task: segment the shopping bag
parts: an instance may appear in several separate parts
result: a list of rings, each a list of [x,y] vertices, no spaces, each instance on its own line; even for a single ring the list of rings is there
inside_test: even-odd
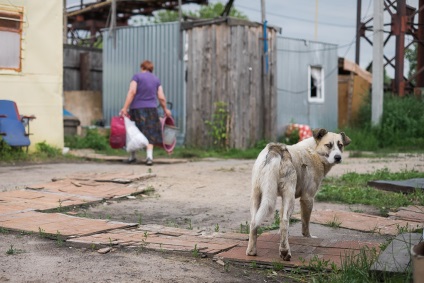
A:
[[[117,149],[125,147],[126,143],[126,132],[125,127],[124,118],[119,116],[113,116],[111,119],[111,125],[110,132],[109,143],[112,148]]]
[[[126,132],[126,148],[127,152],[133,152],[140,149],[147,147],[149,143],[147,139],[140,131],[135,124],[135,122],[130,120],[128,117],[124,117],[125,126]]]

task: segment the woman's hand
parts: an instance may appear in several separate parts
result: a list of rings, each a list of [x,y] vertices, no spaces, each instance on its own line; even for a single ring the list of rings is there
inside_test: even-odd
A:
[[[126,116],[128,117],[129,116],[126,108],[122,108],[119,113],[119,116],[123,116],[121,117]]]
[[[164,113],[166,117],[171,117],[172,115],[171,111],[170,110],[166,108],[165,110],[164,108]]]

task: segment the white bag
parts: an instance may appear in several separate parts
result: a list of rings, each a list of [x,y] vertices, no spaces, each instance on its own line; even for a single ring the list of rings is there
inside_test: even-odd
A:
[[[131,121],[128,117],[124,116],[126,135],[126,151],[129,152],[133,152],[137,150],[141,149],[148,146],[149,143],[147,139],[136,126],[134,121]]]

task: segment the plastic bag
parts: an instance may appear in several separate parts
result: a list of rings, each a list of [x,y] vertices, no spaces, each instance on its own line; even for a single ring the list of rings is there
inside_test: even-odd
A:
[[[129,152],[133,152],[137,150],[141,149],[147,146],[149,143],[147,139],[140,131],[135,124],[135,122],[130,120],[128,117],[124,117],[126,133],[126,151]]]
[[[111,127],[110,132],[109,143],[112,148],[117,149],[125,147],[126,143],[126,132],[125,127],[124,118],[119,116],[113,116],[111,119]]]

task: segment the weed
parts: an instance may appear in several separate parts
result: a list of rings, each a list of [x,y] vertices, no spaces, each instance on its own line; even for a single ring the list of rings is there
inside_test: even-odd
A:
[[[247,221],[246,220],[245,224],[241,223],[240,226],[240,233],[245,234],[249,234],[250,232],[250,227]]]
[[[227,104],[221,101],[215,103],[215,111],[212,116],[212,121],[206,120],[205,123],[209,130],[209,134],[213,140],[213,144],[216,148],[227,150],[227,138],[228,140],[227,126],[229,117],[229,113],[227,109]]]
[[[334,215],[333,220],[329,221],[325,224],[327,224],[327,226],[334,228],[339,228],[341,226],[342,222],[338,220],[337,216],[335,216]]]
[[[216,224],[214,230],[215,232],[219,232],[220,228],[218,224]]]
[[[62,237],[60,232],[58,231],[57,230],[56,238],[56,242],[57,246],[63,246],[64,242],[63,237]]]
[[[193,230],[193,228],[191,219],[187,219],[186,222],[187,223],[188,221],[188,225],[187,229],[189,230]]]
[[[90,246],[91,250],[93,251],[97,249],[97,248],[96,244],[92,243]]]
[[[256,261],[252,261],[250,265],[251,268],[253,269],[257,269],[258,266],[257,265]]]
[[[1,227],[0,228],[0,233],[3,234],[8,234],[9,232],[9,230],[5,228]]]
[[[150,168],[149,167],[147,171],[150,175],[152,173],[152,169]]]
[[[46,232],[45,231],[45,230],[40,227],[39,228],[39,236],[42,238],[46,238],[47,236]]]
[[[280,271],[284,269],[284,267],[283,263],[276,261],[274,261],[272,262],[273,270],[278,271]]]
[[[142,225],[142,215],[140,212],[138,215],[138,225]]]
[[[198,247],[197,249],[197,244],[195,244],[194,249],[192,251],[192,255],[197,258],[198,257],[200,257],[200,253]]]
[[[225,272],[229,272],[230,270],[230,263],[228,262],[224,262],[224,270]]]
[[[57,209],[57,212],[62,212],[62,202],[64,202],[60,199],[58,200],[59,204],[59,205]]]
[[[16,250],[13,246],[12,244],[9,249],[8,249],[6,253],[7,255],[11,255],[16,254]]]

